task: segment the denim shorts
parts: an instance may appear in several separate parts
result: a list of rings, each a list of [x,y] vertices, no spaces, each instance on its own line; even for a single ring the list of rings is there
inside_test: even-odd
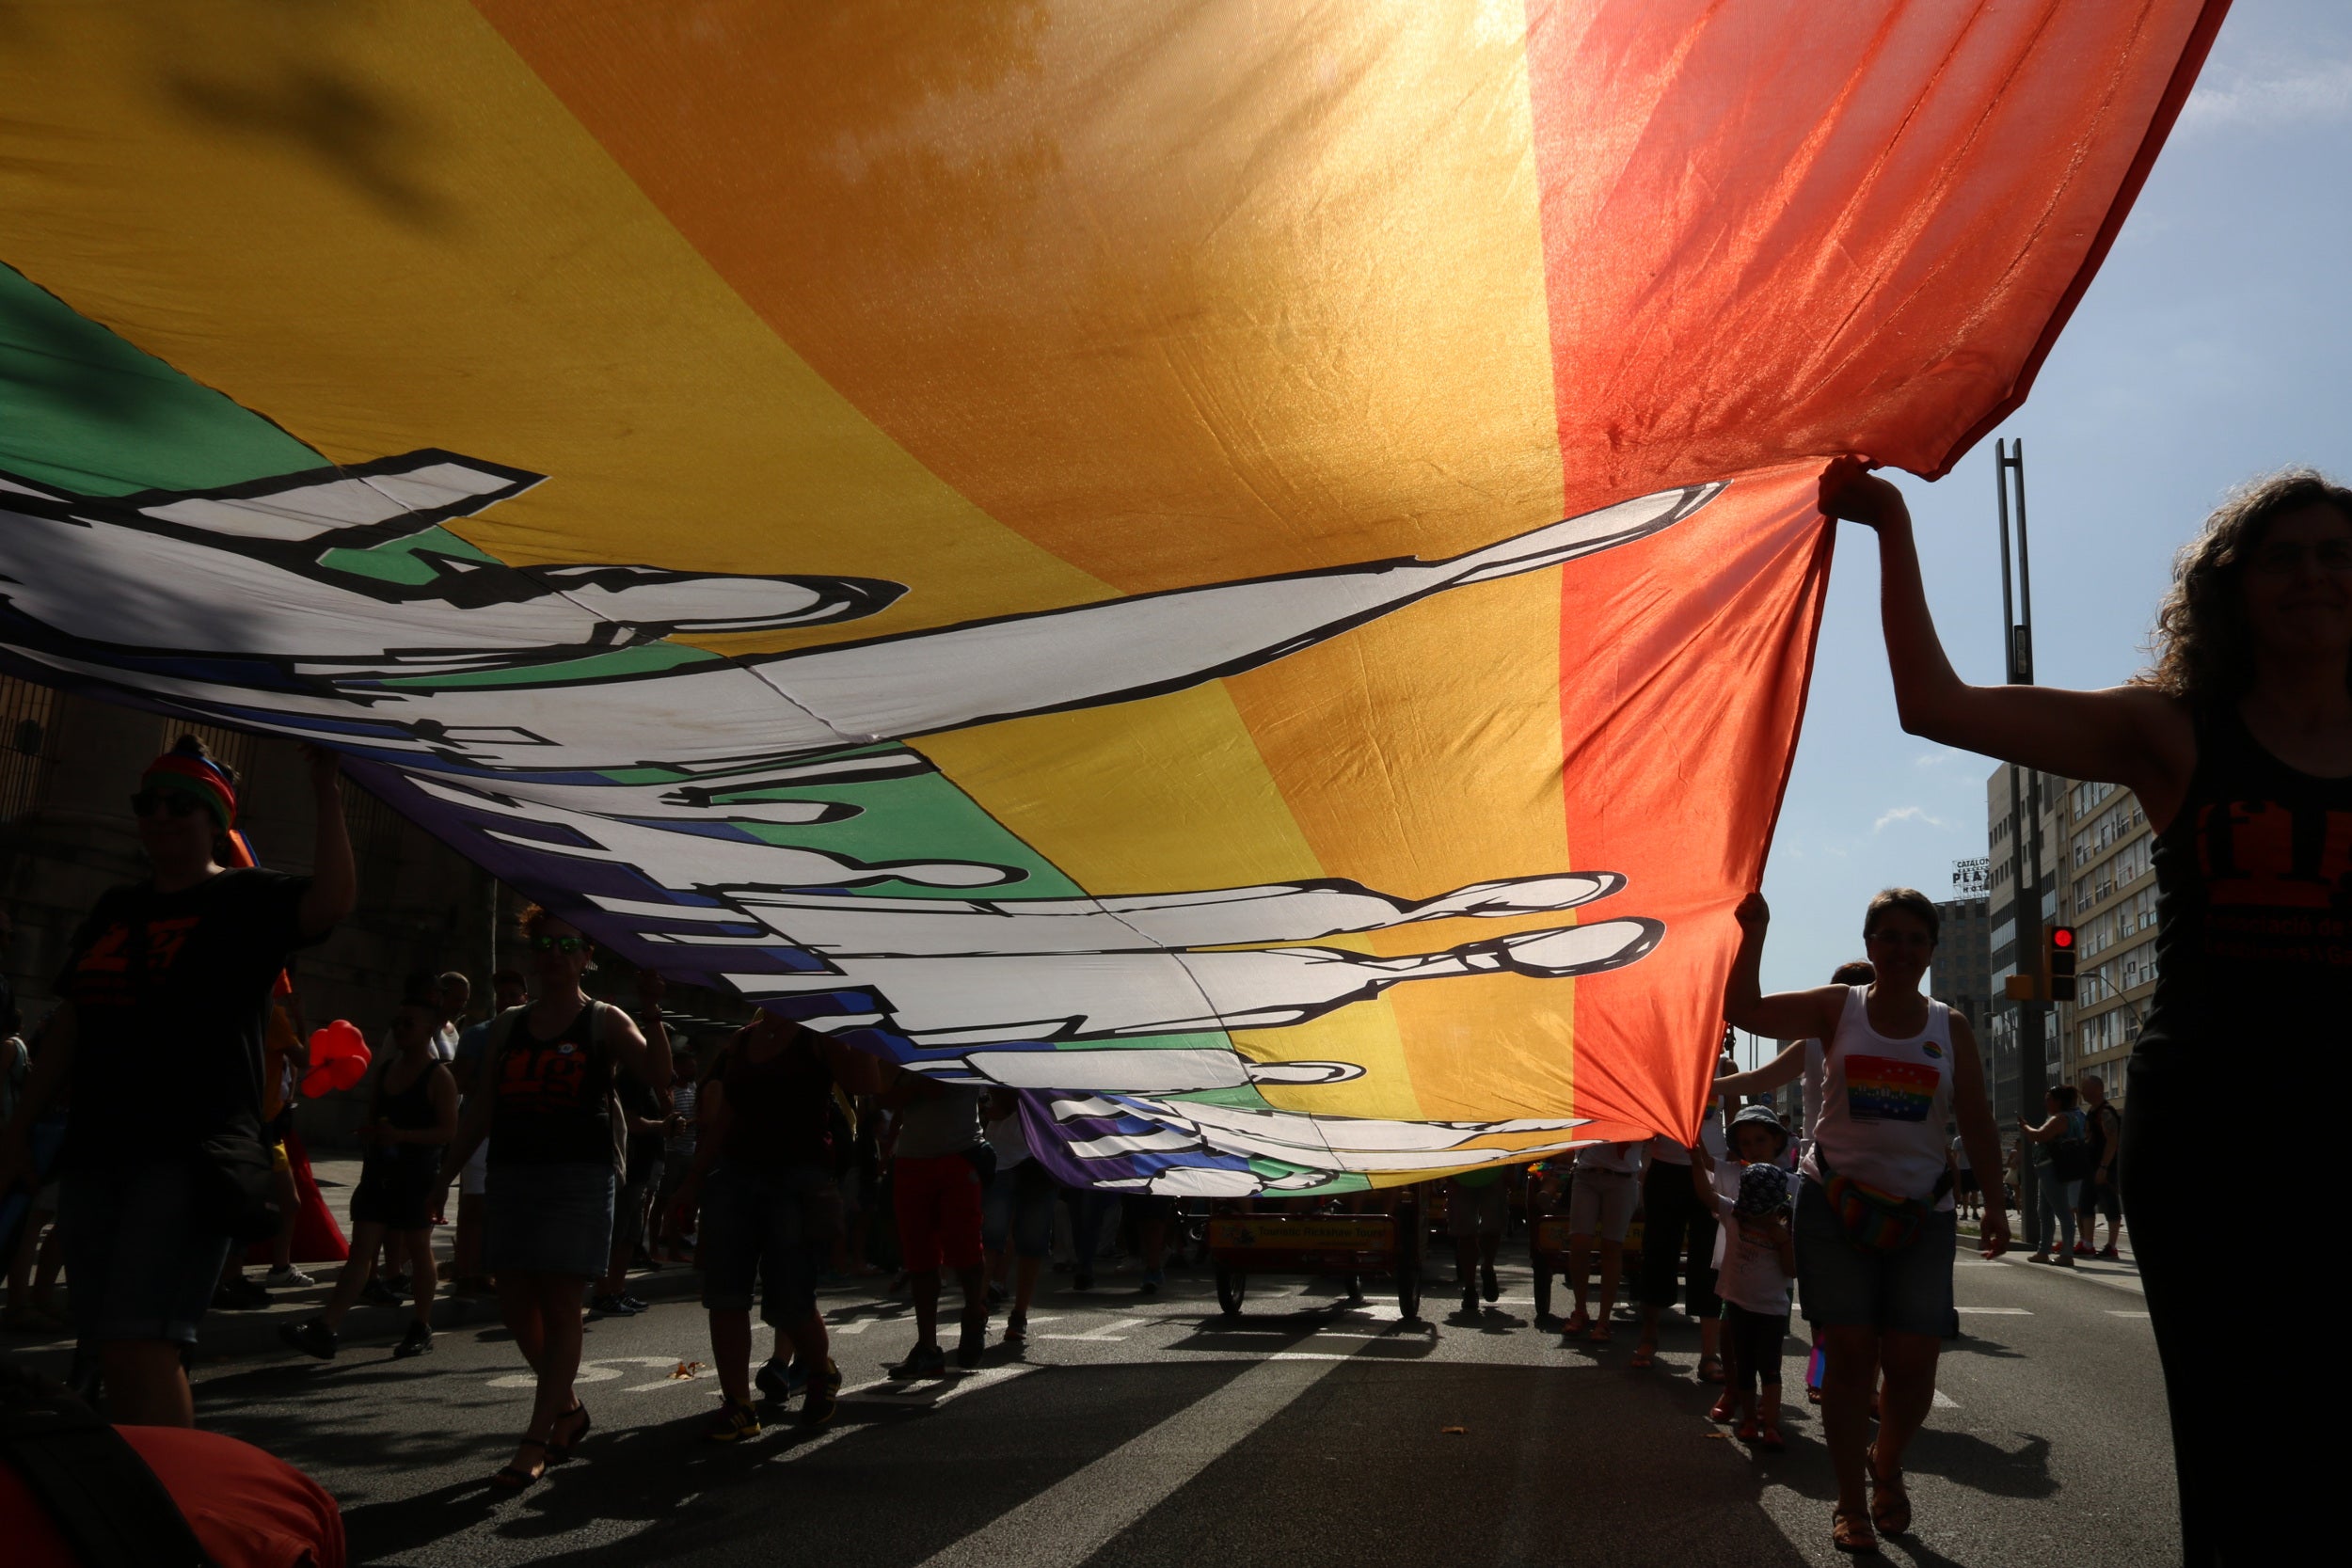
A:
[[[1956,1215],[1951,1210],[1931,1212],[1911,1244],[1897,1251],[1858,1251],[1850,1244],[1823,1187],[1809,1178],[1804,1181],[1796,1202],[1792,1227],[1803,1316],[1816,1326],[1869,1326],[1883,1332],[1945,1337],[1953,1322]]]
[[[201,1227],[195,1221],[195,1175],[188,1163],[167,1161],[130,1165],[87,1162],[71,1170],[64,1182],[59,1212],[74,1328],[82,1340],[156,1340],[190,1346],[222,1275],[232,1239],[225,1232]]]
[[[1057,1184],[1033,1158],[1017,1165],[998,1169],[992,1178],[983,1201],[983,1244],[988,1253],[1003,1252],[1009,1241],[1020,1259],[1044,1259],[1051,1248]]]
[[[737,1171],[721,1166],[703,1189],[698,1230],[704,1284],[702,1303],[710,1311],[747,1311],[752,1305],[755,1276],[763,1285],[763,1321],[787,1324],[816,1311],[816,1286],[823,1257],[838,1227],[839,1197],[829,1172],[818,1166],[796,1166],[774,1172]]]
[[[532,1273],[596,1279],[609,1268],[614,1220],[616,1177],[610,1164],[577,1163],[546,1164],[494,1164],[488,1171],[484,1269],[489,1274]]]

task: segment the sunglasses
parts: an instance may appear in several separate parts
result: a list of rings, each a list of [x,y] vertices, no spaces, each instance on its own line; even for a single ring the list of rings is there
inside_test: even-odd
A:
[[[586,951],[589,945],[586,940],[580,937],[538,935],[529,938],[530,946],[535,951],[543,953],[557,952],[568,955]]]
[[[205,812],[207,808],[199,800],[189,796],[174,792],[147,789],[131,795],[130,803],[134,814],[142,818],[163,814],[177,818],[186,817]]]

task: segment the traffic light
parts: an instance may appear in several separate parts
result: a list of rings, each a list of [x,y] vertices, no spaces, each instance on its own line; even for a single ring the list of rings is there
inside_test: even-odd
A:
[[[2055,926],[2049,929],[2047,936],[2048,952],[2047,956],[2048,997],[2050,1001],[2073,1001],[2076,995],[2076,930],[2070,926]]]

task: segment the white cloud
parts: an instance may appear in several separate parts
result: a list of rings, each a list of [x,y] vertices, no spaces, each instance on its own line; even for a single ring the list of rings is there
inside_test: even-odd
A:
[[[1873,824],[1873,833],[1882,832],[1890,824],[1908,821],[1920,823],[1939,829],[1947,829],[1951,824],[1933,816],[1921,807],[1915,805],[1907,805],[1890,809],[1880,816]]]
[[[2352,117],[2352,58],[2273,63],[2263,71],[2208,71],[2208,81],[2192,90],[2179,119],[2179,131],[2185,135],[2227,128],[2268,129],[2329,123]]]

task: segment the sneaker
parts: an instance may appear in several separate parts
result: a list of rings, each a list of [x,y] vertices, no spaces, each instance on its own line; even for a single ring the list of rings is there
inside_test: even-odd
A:
[[[1000,1285],[992,1282],[986,1289],[986,1303],[992,1309],[1006,1304],[1009,1300],[1009,1292]]]
[[[1157,1295],[1164,1285],[1164,1270],[1148,1270],[1142,1276],[1139,1286],[1140,1293],[1147,1295]]]
[[[1488,1302],[1498,1301],[1500,1294],[1500,1285],[1495,1270],[1491,1265],[1482,1265],[1480,1276],[1480,1289],[1485,1300]]]
[[[1015,1313],[1009,1320],[1001,1341],[1006,1345],[1016,1347],[1025,1346],[1027,1339],[1027,1327],[1025,1315]]]
[[[2120,1261],[2120,1252],[2115,1244],[2112,1243],[2095,1253],[2096,1258],[2105,1260]]]
[[[650,1303],[625,1292],[620,1299],[632,1314],[644,1312],[650,1309]]]
[[[339,1350],[339,1336],[320,1320],[312,1319],[298,1324],[280,1325],[279,1337],[285,1344],[303,1353],[323,1360],[334,1359]]]
[[[758,1436],[763,1430],[756,1407],[749,1403],[738,1403],[723,1397],[719,1409],[705,1427],[704,1436],[707,1441],[717,1443],[733,1443]]]
[[[780,1404],[787,1403],[793,1391],[793,1386],[787,1368],[772,1359],[762,1364],[755,1375],[755,1387],[761,1395]]]
[[[370,1278],[359,1293],[359,1300],[371,1305],[396,1308],[404,1304],[404,1296],[380,1276]]]
[[[397,1300],[405,1301],[409,1297],[412,1282],[409,1274],[404,1272],[391,1275],[385,1283]]]
[[[410,1358],[429,1352],[433,1348],[434,1333],[427,1323],[412,1320],[406,1332],[392,1352],[393,1358]]]
[[[2075,1256],[2082,1257],[2095,1256],[2095,1251],[2087,1242],[2079,1241],[2073,1246],[2073,1251]]]
[[[985,1348],[988,1320],[984,1313],[967,1313],[961,1322],[955,1357],[958,1366],[966,1370],[976,1369],[980,1365]]]
[[[317,1283],[315,1277],[294,1266],[288,1265],[270,1268],[264,1278],[263,1284],[270,1289],[294,1289],[314,1287]]]
[[[800,1423],[805,1427],[820,1426],[830,1421],[836,1412],[842,1375],[836,1364],[828,1356],[821,1374],[808,1379],[806,1394],[799,1417]]]
[[[935,1344],[916,1347],[902,1363],[889,1370],[888,1375],[895,1380],[903,1381],[925,1378],[944,1378],[946,1374],[946,1358],[944,1350]]]
[[[2061,1253],[2048,1260],[2056,1265],[2071,1269],[2075,1267],[2074,1256]]]
[[[618,1294],[598,1293],[592,1297],[590,1306],[594,1311],[610,1316],[634,1316],[641,1309],[630,1305],[628,1298]]]

